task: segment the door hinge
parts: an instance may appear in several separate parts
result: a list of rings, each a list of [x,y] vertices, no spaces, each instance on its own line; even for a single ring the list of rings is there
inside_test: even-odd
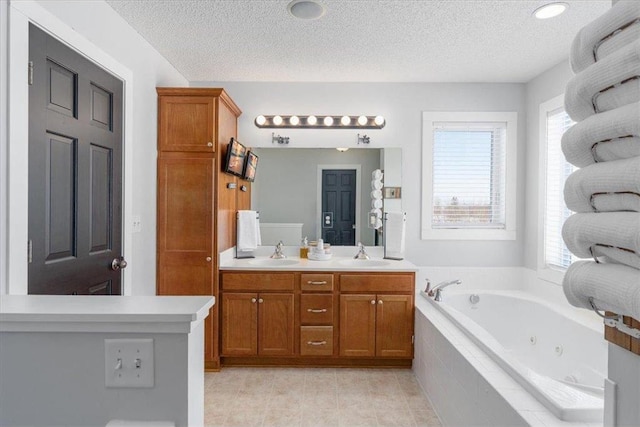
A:
[[[28,64],[28,79],[29,85],[33,85],[33,80],[34,66],[33,61],[29,61]]]
[[[32,241],[31,238],[28,242],[28,263],[32,263],[33,259],[33,248]]]

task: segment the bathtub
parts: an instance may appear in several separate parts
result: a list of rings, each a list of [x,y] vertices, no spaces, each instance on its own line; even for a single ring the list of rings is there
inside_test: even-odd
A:
[[[424,298],[454,324],[530,394],[558,419],[567,421],[602,422],[604,401],[604,383],[607,365],[607,346],[602,337],[602,330],[579,323],[550,306],[546,302],[522,291],[488,291],[460,293],[450,288],[444,292],[443,302],[437,302],[421,293]]]

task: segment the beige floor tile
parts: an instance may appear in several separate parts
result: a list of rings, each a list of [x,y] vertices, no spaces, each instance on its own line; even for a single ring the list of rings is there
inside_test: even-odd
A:
[[[361,411],[357,408],[353,408],[351,409],[342,409],[338,410],[338,422],[340,427],[377,427],[377,420],[374,409]]]
[[[273,410],[277,408],[302,408],[304,400],[304,397],[301,392],[300,394],[272,394],[269,398],[267,403],[267,407],[269,410]]]
[[[441,423],[434,411],[430,410],[412,410],[412,414],[416,423],[417,427],[441,427]]]
[[[338,427],[338,413],[336,410],[328,409],[317,409],[305,408],[302,412],[301,425],[304,427]]]
[[[376,411],[376,415],[378,426],[383,427],[413,427],[416,425],[414,419],[412,415],[409,411],[405,410],[396,410],[377,408]]]
[[[300,408],[292,408],[288,409],[268,410],[265,415],[263,423],[263,427],[287,427],[300,426],[302,419],[302,412]]]
[[[230,412],[225,419],[223,426],[228,427],[257,427],[262,425],[263,417],[264,415],[262,411],[258,412],[251,410],[251,408],[245,408],[244,410],[240,410],[230,411]]]
[[[309,393],[305,392],[302,403],[304,409],[312,408],[316,408],[333,410],[337,410],[337,393],[334,391],[316,391],[313,393]]]

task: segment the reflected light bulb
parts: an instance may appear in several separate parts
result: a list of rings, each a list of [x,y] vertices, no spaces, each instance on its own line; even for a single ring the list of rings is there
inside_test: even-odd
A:
[[[341,124],[345,126],[346,126],[350,125],[351,121],[351,118],[348,116],[343,116],[341,119]]]
[[[374,120],[374,123],[379,126],[381,126],[385,121],[384,117],[382,116],[376,116]]]
[[[291,125],[296,126],[300,123],[299,117],[294,115],[289,118],[289,121]]]
[[[359,116],[357,121],[359,125],[363,126],[367,124],[368,120],[367,117],[362,115],[363,116]]]
[[[283,122],[283,120],[281,116],[278,115],[273,117],[273,123],[278,126],[282,124]]]
[[[266,120],[265,116],[261,115],[258,115],[255,120],[257,125],[261,126],[265,124],[266,122]]]
[[[307,118],[307,124],[312,125],[312,126],[317,124],[317,118],[314,116],[312,115]]]
[[[330,116],[328,116],[324,118],[324,122],[323,120],[325,126],[332,126],[334,121],[332,117]]]

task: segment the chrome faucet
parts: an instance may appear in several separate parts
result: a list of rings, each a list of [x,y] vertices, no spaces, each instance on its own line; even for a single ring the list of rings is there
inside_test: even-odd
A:
[[[365,246],[360,242],[358,242],[359,251],[354,257],[354,259],[365,260],[371,259],[370,258],[370,256],[366,253]]]
[[[280,241],[275,247],[275,252],[269,257],[272,259],[282,259],[286,258],[282,251],[284,245],[282,241]]]
[[[457,279],[454,280],[442,282],[436,285],[428,291],[428,295],[435,298],[433,299],[438,302],[442,301],[442,290],[447,287],[451,285],[461,284],[462,282],[461,280]]]

